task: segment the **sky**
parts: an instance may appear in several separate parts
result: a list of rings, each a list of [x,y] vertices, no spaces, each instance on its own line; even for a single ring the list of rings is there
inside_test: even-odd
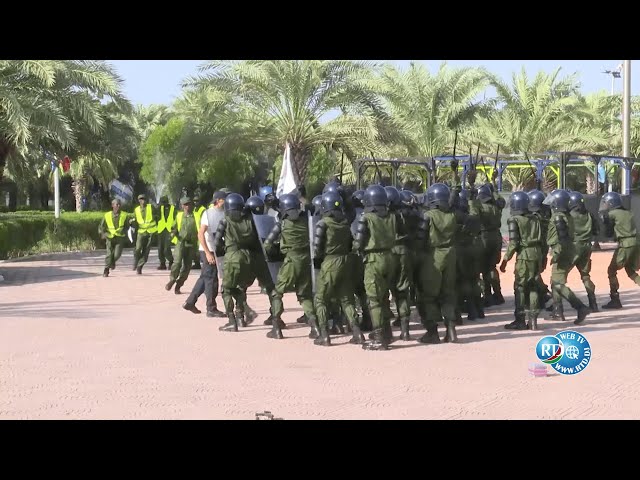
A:
[[[199,60],[108,60],[124,80],[124,92],[133,104],[147,105],[156,103],[169,104],[179,96],[181,90],[180,83],[187,77],[197,73],[197,68],[205,61]],[[615,70],[623,60],[453,60],[446,60],[450,66],[482,66],[509,82],[514,71],[519,71],[524,67],[531,78],[540,70],[551,73],[558,67],[562,68],[560,75],[565,76],[578,72],[583,93],[590,93],[603,90],[611,92],[612,75],[601,72],[608,70]],[[632,61],[631,72],[631,95],[640,95],[640,63]],[[438,69],[443,60],[420,60],[432,73]],[[382,60],[407,69],[410,60]],[[621,78],[615,80],[614,88],[616,93],[621,93],[623,86]]]

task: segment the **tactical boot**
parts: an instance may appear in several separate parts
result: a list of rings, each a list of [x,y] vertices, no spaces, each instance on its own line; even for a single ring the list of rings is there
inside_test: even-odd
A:
[[[116,269],[116,265],[115,262],[111,264],[110,267],[111,270],[115,270]]]
[[[477,310],[478,318],[483,319],[485,318],[485,313],[481,303],[479,303],[475,305]]]
[[[397,340],[394,338],[392,329],[391,324],[389,321],[385,321],[383,325],[383,330],[387,344],[390,344]]]
[[[372,331],[372,338],[370,341],[363,344],[362,348],[366,350],[388,350],[388,344],[384,329],[380,328]]]
[[[245,317],[244,312],[236,311],[235,314],[235,316],[240,327],[246,328],[247,324],[245,320]]]
[[[538,331],[537,322],[538,313],[534,311],[529,311],[528,313],[527,311],[528,322],[527,326],[529,330],[536,331],[537,329]]]
[[[474,303],[475,302],[468,302],[468,313],[467,320],[471,321],[475,321],[479,316],[479,314]]]
[[[160,264],[157,268],[157,270],[167,270],[166,264]]]
[[[544,309],[548,312],[553,312],[555,310],[555,306],[556,305],[552,304]]]
[[[231,331],[238,332],[238,325],[237,320],[234,314],[235,313],[228,313],[228,320],[227,324],[223,325],[224,326],[219,327],[219,331]]]
[[[282,339],[284,338],[281,330],[280,323],[284,323],[280,318],[274,317],[272,324],[272,330],[269,331],[266,336],[269,338],[278,339]]]
[[[309,325],[311,328],[308,338],[313,339],[314,339],[318,338],[319,334],[318,330],[317,321],[316,317],[310,317],[309,320]]]
[[[486,308],[490,307],[495,305],[495,301],[493,296],[491,295],[486,295],[484,298],[483,302],[483,306]]]
[[[182,308],[195,314],[200,314],[201,312],[196,306],[185,302],[182,307]]]
[[[245,309],[246,324],[249,325],[258,317],[258,314],[252,309],[247,305],[246,304]]]
[[[181,294],[181,292],[180,290],[183,284],[184,283],[178,282],[177,282],[174,289],[174,293],[177,295]]]
[[[504,328],[508,330],[527,330],[527,324],[525,320],[524,315],[520,316],[518,316],[514,322],[505,325]]]
[[[137,269],[137,260],[136,260],[132,268],[132,271],[136,271]]]
[[[165,290],[170,291],[174,285],[175,283],[175,281],[170,280],[165,286]]]
[[[611,294],[611,298],[610,302],[602,306],[603,309],[621,309],[622,305],[620,301],[619,294],[615,293],[617,294]]]
[[[222,318],[226,316],[223,312],[219,311],[216,307],[214,310],[208,310],[206,316],[210,318]]]
[[[446,327],[446,334],[444,340],[445,344],[446,342],[453,343],[458,343],[458,339],[457,334],[455,327],[455,324],[452,322],[448,322],[447,326]]]
[[[265,325],[272,325],[273,319],[274,318],[271,314],[263,323]]]
[[[575,325],[579,325],[583,323],[586,317],[591,313],[591,309],[585,305],[584,306],[583,304],[578,306],[577,311],[577,318],[574,322]]]
[[[589,308],[591,309],[592,313],[597,313],[598,311],[597,301],[594,292],[588,292],[587,295],[588,293]]]
[[[331,346],[331,342],[329,333],[326,325],[322,327],[320,327],[320,331],[319,336],[317,336],[314,340],[314,344],[320,346]]]
[[[456,313],[456,317],[454,321],[455,325],[461,326],[462,324],[463,326],[463,319],[462,321],[461,311],[457,311]]]
[[[553,305],[553,313],[549,316],[550,320],[558,320],[565,321],[565,320],[562,301],[558,303]]]
[[[142,266],[138,266],[136,270],[138,275],[141,275],[142,273]]]
[[[505,300],[503,296],[500,291],[493,293],[494,304],[497,305],[501,305],[505,303]]]
[[[410,318],[403,318],[401,322],[401,334],[400,336],[401,340],[406,341],[410,341],[409,319]]]
[[[373,328],[371,318],[369,314],[364,312],[366,312],[367,311],[363,311],[361,319],[360,327],[362,331],[369,332],[373,330]]]
[[[419,340],[420,343],[431,344],[437,344],[441,343],[437,329],[437,327],[433,327],[432,329],[428,329],[427,331]]]
[[[392,324],[393,327],[400,327],[402,323],[400,318],[399,317],[395,319]]]
[[[296,320],[296,323],[300,323],[304,324],[308,323],[307,320],[307,318],[305,314],[304,314]]]
[[[359,326],[354,324],[352,327],[352,337],[349,341],[349,343],[354,344],[362,344],[366,341],[361,331]]]
[[[104,269],[103,273],[103,277],[108,277],[109,275],[109,269],[108,267]]]

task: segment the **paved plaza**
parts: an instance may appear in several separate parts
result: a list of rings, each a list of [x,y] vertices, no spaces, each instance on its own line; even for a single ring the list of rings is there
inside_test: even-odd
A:
[[[366,351],[348,343],[349,335],[334,337],[332,348],[319,347],[307,338],[309,328],[294,321],[303,313],[293,293],[285,295],[285,339],[280,341],[265,338],[269,327],[262,324],[268,315],[268,299],[254,286],[247,292],[250,305],[261,315],[252,325],[235,334],[217,331],[226,319],[212,319],[180,308],[200,272],[193,269],[181,296],[164,290],[169,272],[159,271],[155,248],[141,276],[131,270],[132,252],[128,249],[109,278],[102,278],[103,252],[58,254],[0,263],[5,282],[0,283],[0,419],[254,419],[256,413],[267,410],[284,419],[626,419],[640,416],[640,289],[620,271],[622,310],[591,314],[582,326],[574,326],[575,311],[565,303],[566,322],[547,321],[548,312],[541,314],[540,331],[507,332],[502,326],[513,320],[513,264],[501,276],[507,304],[487,309],[487,318],[458,327],[461,344],[423,345],[415,341],[425,330],[414,322],[411,342],[396,341],[387,352]],[[592,348],[592,361],[582,373],[566,377],[553,371],[545,378],[529,377],[528,364],[538,361],[534,350],[539,337],[573,327],[587,338]],[[606,271],[612,250],[593,254],[593,276],[600,306],[609,300]],[[568,283],[586,303],[586,293],[575,270]],[[205,311],[203,295],[197,305]]]

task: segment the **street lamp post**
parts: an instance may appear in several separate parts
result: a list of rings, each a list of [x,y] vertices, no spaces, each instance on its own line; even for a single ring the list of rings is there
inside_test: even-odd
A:
[[[630,106],[631,74],[631,60],[624,60],[623,90],[622,121],[623,131],[623,137],[622,141],[623,149],[623,157],[627,158],[630,157],[630,114],[631,110]],[[622,185],[623,195],[630,195],[630,180],[629,176],[630,172],[628,168],[623,168],[622,173]]]

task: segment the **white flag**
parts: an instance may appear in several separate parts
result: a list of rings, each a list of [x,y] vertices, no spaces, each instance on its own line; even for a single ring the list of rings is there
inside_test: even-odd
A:
[[[292,167],[291,158],[290,145],[286,143],[281,172],[277,188],[276,195],[278,198],[282,195],[294,192],[297,187]]]

